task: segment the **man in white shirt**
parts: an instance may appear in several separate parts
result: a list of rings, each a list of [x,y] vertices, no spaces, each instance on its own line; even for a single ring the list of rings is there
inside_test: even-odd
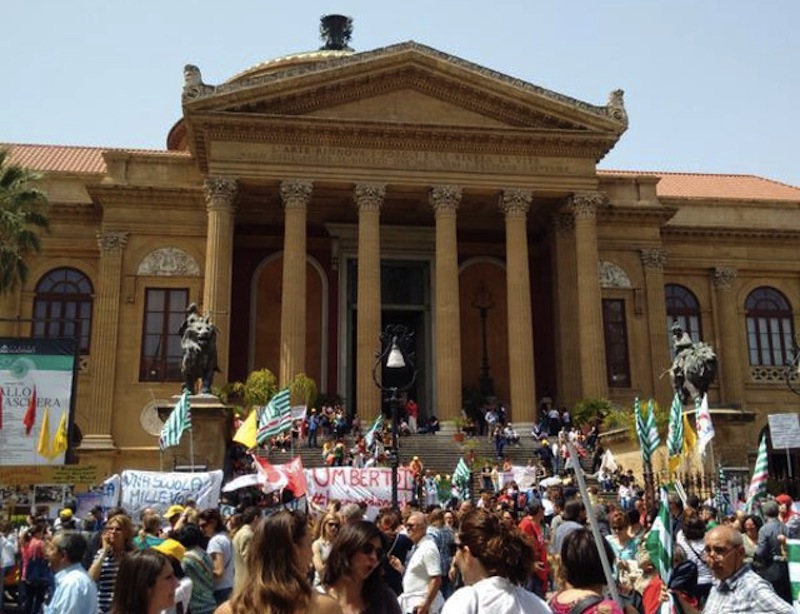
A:
[[[407,534],[414,544],[405,566],[395,557],[390,562],[394,568],[403,573],[403,592],[398,598],[403,614],[437,614],[445,602],[440,590],[443,573],[440,554],[435,542],[431,536],[427,534],[427,520],[422,512],[414,512],[409,517],[406,523]]]
[[[55,574],[55,590],[49,604],[44,607],[44,614],[84,614],[97,611],[98,606],[96,584],[91,579],[81,564],[82,559],[87,547],[86,539],[79,532],[61,531],[45,544],[45,552],[51,568]]]

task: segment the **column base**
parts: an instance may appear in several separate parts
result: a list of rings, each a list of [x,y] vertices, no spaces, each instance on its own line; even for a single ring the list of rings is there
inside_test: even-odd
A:
[[[87,451],[107,451],[116,450],[116,446],[111,435],[109,434],[92,434],[88,435],[84,435],[81,441],[81,444],[77,450],[79,453]]]

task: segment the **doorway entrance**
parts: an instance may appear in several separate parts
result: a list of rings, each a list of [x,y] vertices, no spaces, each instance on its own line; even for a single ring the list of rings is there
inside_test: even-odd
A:
[[[430,300],[431,294],[430,261],[426,259],[414,260],[381,260],[381,330],[385,330],[388,325],[403,325],[411,334],[410,350],[414,355],[414,361],[417,372],[416,380],[406,394],[407,398],[413,398],[419,406],[419,423],[423,422],[431,413],[433,394],[431,383],[431,337]],[[347,302],[346,337],[347,342],[346,359],[346,396],[349,408],[354,409],[357,371],[356,361],[357,331],[357,259],[348,259],[347,270]],[[409,381],[411,374],[405,369],[394,370],[383,367],[381,375],[384,386],[403,386]],[[384,412],[389,410],[384,398]],[[363,420],[372,417],[361,415]]]

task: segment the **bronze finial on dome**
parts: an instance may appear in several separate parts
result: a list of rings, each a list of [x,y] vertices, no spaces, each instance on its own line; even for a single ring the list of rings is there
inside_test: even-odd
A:
[[[351,17],[338,14],[330,14],[321,16],[320,31],[320,37],[324,44],[319,50],[352,51],[349,45],[352,36],[353,22]]]

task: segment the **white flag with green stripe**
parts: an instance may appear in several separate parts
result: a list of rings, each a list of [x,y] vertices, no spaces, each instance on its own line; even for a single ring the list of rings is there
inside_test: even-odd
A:
[[[379,414],[365,435],[365,440],[367,448],[371,448],[376,437],[382,430],[383,424],[383,418],[382,414]]]
[[[753,513],[755,501],[766,493],[768,476],[769,478],[766,435],[762,435],[758,450],[757,456],[753,473],[747,493],[746,504],[746,512]]]
[[[259,413],[257,437],[257,441],[258,445],[263,445],[270,438],[276,436],[285,431],[290,429],[292,424],[292,416],[290,404],[290,392],[287,387],[274,395],[263,409]]]
[[[668,584],[673,567],[672,556],[672,545],[671,520],[669,512],[667,489],[661,488],[660,495],[660,504],[658,514],[646,539],[646,548],[653,564],[664,583]]]
[[[786,547],[789,570],[789,576],[791,585],[792,603],[796,612],[800,612],[800,539],[787,539],[785,543]]]
[[[461,457],[458,462],[452,477],[452,482],[461,489],[464,489],[469,482],[471,477],[471,472],[463,457]]]
[[[162,451],[170,447],[177,446],[180,442],[181,437],[184,431],[191,429],[191,411],[188,391],[184,391],[178,401],[175,407],[167,419],[162,429],[159,440],[159,446]]]

